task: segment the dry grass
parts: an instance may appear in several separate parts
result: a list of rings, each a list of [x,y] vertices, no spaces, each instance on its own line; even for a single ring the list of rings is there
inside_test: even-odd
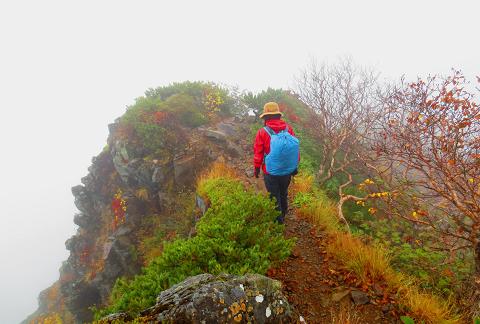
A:
[[[423,292],[415,285],[411,279],[399,273],[395,273],[395,278],[386,282],[391,284],[401,298],[400,302],[409,309],[413,317],[428,323],[463,323],[459,316],[455,315],[450,302],[442,300],[438,296]]]
[[[143,201],[147,201],[149,200],[149,196],[148,189],[144,188],[140,188],[135,191],[135,196],[139,199]]]
[[[331,241],[327,249],[327,253],[354,273],[363,283],[368,284],[376,280],[384,281],[388,285],[390,292],[397,295],[398,302],[409,310],[409,315],[419,321],[423,321],[427,323],[462,323],[460,317],[455,314],[449,302],[441,300],[437,296],[424,292],[408,277],[394,271],[390,266],[388,251],[378,246],[368,245],[349,233],[343,231],[336,214],[336,209],[332,202],[325,196],[321,194],[312,205],[301,208],[300,213],[314,224],[325,230],[331,236]],[[346,319],[338,315],[335,323],[357,323]],[[303,189],[308,188],[303,183],[298,186]]]
[[[204,182],[209,179],[225,178],[234,179],[239,179],[238,175],[233,168],[229,167],[226,163],[222,162],[215,162],[200,175],[197,181],[197,187],[201,187]]]
[[[222,161],[216,161],[208,168],[198,177],[197,182],[196,190],[199,195],[204,199],[207,204],[209,204],[208,198],[206,194],[206,189],[205,184],[210,180],[222,178],[227,179],[236,179],[240,180],[240,178],[234,169],[230,167]]]
[[[290,187],[290,191],[295,195],[300,192],[304,193],[311,192],[313,189],[313,185],[314,177],[310,175],[299,175],[295,177],[292,177],[292,182]]]
[[[332,233],[332,240],[327,249],[327,253],[342,262],[349,270],[353,271],[358,278],[365,284],[369,283],[373,280],[382,280],[390,275],[392,269],[390,268],[388,252],[379,247],[375,246],[366,245],[359,239],[349,234],[349,233],[338,232],[336,233]]]
[[[358,313],[355,309],[349,306],[343,306],[342,308],[341,306],[339,311],[331,310],[331,324],[361,324],[364,322],[362,322]]]
[[[326,196],[322,195],[315,198],[315,202],[313,204],[304,207],[299,210],[300,214],[322,229],[329,233],[335,233],[340,231],[341,227],[338,221],[336,214],[336,209],[333,203]]]

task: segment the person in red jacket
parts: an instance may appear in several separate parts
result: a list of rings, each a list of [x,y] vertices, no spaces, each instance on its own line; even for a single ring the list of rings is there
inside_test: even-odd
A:
[[[254,144],[254,174],[257,179],[259,177],[260,169],[262,169],[264,176],[264,180],[266,188],[269,193],[271,198],[276,198],[277,210],[281,211],[281,215],[277,219],[278,222],[283,224],[285,220],[285,216],[288,210],[288,188],[291,180],[291,176],[297,175],[297,169],[291,174],[279,176],[268,174],[265,162],[265,157],[270,151],[270,136],[266,130],[262,127],[257,132]],[[260,116],[264,121],[264,125],[267,126],[276,133],[281,131],[288,127],[288,131],[293,137],[295,134],[292,127],[280,118],[284,115],[280,112],[278,104],[274,102],[269,102],[264,105],[264,111]]]

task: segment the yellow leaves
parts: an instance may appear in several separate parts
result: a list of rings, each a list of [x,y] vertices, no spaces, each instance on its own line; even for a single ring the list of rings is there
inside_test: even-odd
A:
[[[389,196],[391,194],[388,192],[375,192],[377,193],[372,193],[368,195],[368,197],[375,198],[380,198]]]
[[[365,206],[365,202],[360,200],[361,201],[357,201],[356,204],[361,206]]]
[[[422,210],[416,210],[414,211],[413,211],[411,215],[413,217],[411,218],[418,219],[419,217],[426,216],[428,213],[426,211]]]
[[[373,215],[374,214],[377,212],[377,209],[373,207],[372,207],[368,209],[368,212]]]
[[[210,90],[204,92],[204,99],[203,99],[205,107],[206,108],[209,115],[213,116],[215,113],[220,112],[220,106],[225,103],[225,101],[222,96],[221,92],[217,90],[210,89]]]
[[[473,183],[472,184],[474,183],[474,179],[472,178],[470,178],[468,179],[469,183]]]
[[[374,184],[374,180],[373,182],[372,180],[367,178],[368,179],[364,180],[364,184],[369,185],[370,185]]]
[[[144,188],[139,188],[141,189],[136,190],[135,195],[138,199],[145,201],[147,201],[149,200],[149,196],[148,189]]]

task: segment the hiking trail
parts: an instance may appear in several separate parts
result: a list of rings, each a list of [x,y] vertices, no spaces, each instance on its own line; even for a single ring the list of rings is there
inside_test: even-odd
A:
[[[381,282],[377,282],[371,287],[362,287],[356,284],[356,278],[351,272],[345,269],[333,259],[328,257],[326,249],[329,239],[327,233],[323,231],[298,214],[295,208],[290,207],[286,218],[285,229],[285,235],[289,238],[296,238],[296,244],[291,255],[278,267],[269,269],[267,276],[282,282],[284,294],[307,323],[401,323],[398,306],[392,296],[388,296],[382,288],[386,286]],[[256,179],[246,172],[242,177],[244,184],[261,192],[266,192],[262,176]],[[242,169],[248,169],[249,162],[244,160],[240,164]],[[291,194],[288,199],[292,199]]]

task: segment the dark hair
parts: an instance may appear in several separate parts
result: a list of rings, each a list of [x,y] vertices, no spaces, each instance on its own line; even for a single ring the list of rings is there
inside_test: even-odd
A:
[[[273,115],[267,115],[263,116],[263,118],[265,121],[275,119],[279,119],[281,118],[281,114],[275,114]]]

